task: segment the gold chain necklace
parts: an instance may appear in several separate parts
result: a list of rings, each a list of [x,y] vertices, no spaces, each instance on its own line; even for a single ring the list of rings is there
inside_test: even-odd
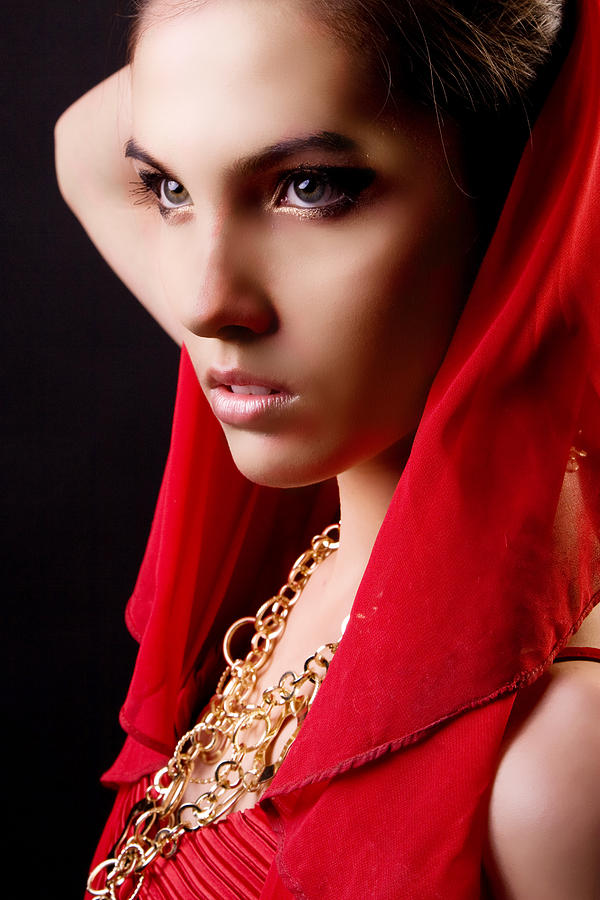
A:
[[[276,595],[261,606],[255,617],[241,618],[228,629],[223,642],[223,651],[227,665],[216,691],[197,724],[180,739],[168,764],[156,773],[142,800],[132,808],[124,830],[109,858],[95,867],[88,878],[87,889],[92,896],[109,900],[134,900],[141,890],[146,870],[158,857],[171,858],[184,834],[213,823],[225,815],[243,794],[259,792],[269,784],[283,761],[315,697],[340,641],[323,645],[304,663],[304,671],[298,676],[290,671],[284,673],[277,684],[259,693],[257,674],[265,665],[285,628],[287,617],[316,567],[339,547],[339,525],[334,524],[312,539],[310,548],[296,560],[285,584]],[[244,660],[232,659],[231,640],[239,628],[250,623],[255,627],[250,650]],[[192,776],[196,762],[217,766],[210,778],[195,782]],[[201,784],[205,788],[194,802],[181,802],[189,782]],[[275,758],[275,741],[292,722],[296,726]]]

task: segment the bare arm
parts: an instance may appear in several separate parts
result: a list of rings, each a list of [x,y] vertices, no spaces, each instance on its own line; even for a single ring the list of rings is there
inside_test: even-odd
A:
[[[132,204],[129,194],[130,183],[134,178],[131,162],[123,157],[123,145],[131,135],[130,69],[125,67],[92,89],[66,110],[57,122],[55,130],[56,168],[59,187],[62,195],[103,257],[125,284],[177,343],[182,343],[182,328],[171,312],[164,294],[156,262],[160,221],[148,209]]]
[[[560,662],[529,688],[523,689],[515,704],[523,706],[517,713],[524,718],[508,742],[498,770],[491,797],[486,867],[498,900],[598,900],[600,893],[600,668],[596,662]]]

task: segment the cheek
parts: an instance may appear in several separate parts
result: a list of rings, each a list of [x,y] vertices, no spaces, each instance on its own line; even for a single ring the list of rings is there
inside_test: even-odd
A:
[[[319,361],[324,370],[343,371],[349,395],[377,377],[414,382],[430,379],[448,342],[466,293],[464,238],[457,242],[456,233],[447,227],[445,216],[435,215],[432,207],[422,203],[417,209],[408,202],[395,200],[340,223],[326,223],[316,228],[297,226],[293,241],[280,234],[280,247],[274,249],[273,259],[287,260],[272,272],[274,293],[286,298],[284,322],[288,323],[289,352],[300,353],[302,362],[310,371]],[[290,244],[295,249],[290,263]]]
[[[199,282],[198,273],[193,272],[197,262],[198,248],[193,229],[188,225],[170,225],[160,221],[157,248],[157,258],[159,275],[166,299],[172,311],[181,318],[192,297],[197,293]]]

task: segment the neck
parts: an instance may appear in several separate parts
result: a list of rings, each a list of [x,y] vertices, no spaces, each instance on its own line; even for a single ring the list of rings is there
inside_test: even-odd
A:
[[[372,549],[410,451],[410,441],[402,441],[377,457],[354,467],[338,475],[337,479],[340,497],[341,521],[341,533],[339,549],[332,559],[332,585],[339,584],[356,592]]]

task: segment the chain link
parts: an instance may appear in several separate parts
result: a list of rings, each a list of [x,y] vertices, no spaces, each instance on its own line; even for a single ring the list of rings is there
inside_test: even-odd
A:
[[[306,660],[303,673],[285,672],[277,684],[259,693],[257,675],[272,655],[273,647],[284,631],[289,613],[318,564],[337,549],[339,544],[339,525],[334,524],[312,539],[310,548],[297,559],[280,591],[260,607],[255,617],[245,617],[235,622],[227,631],[223,643],[223,652],[227,665],[213,696],[197,724],[180,739],[168,764],[156,773],[143,798],[134,808],[111,857],[95,867],[88,878],[87,889],[92,896],[109,900],[136,900],[142,887],[146,870],[158,857],[169,858],[177,851],[179,841],[184,834],[206,826],[225,816],[243,794],[261,792],[270,782],[281,765],[313,702],[339,642],[325,644]],[[243,660],[232,658],[231,641],[238,629],[251,623],[254,628],[249,651]],[[214,773],[203,781],[192,778],[196,763],[216,765]],[[193,802],[181,802],[190,781],[205,788]],[[280,751],[275,754],[275,741],[291,726],[292,730]]]

